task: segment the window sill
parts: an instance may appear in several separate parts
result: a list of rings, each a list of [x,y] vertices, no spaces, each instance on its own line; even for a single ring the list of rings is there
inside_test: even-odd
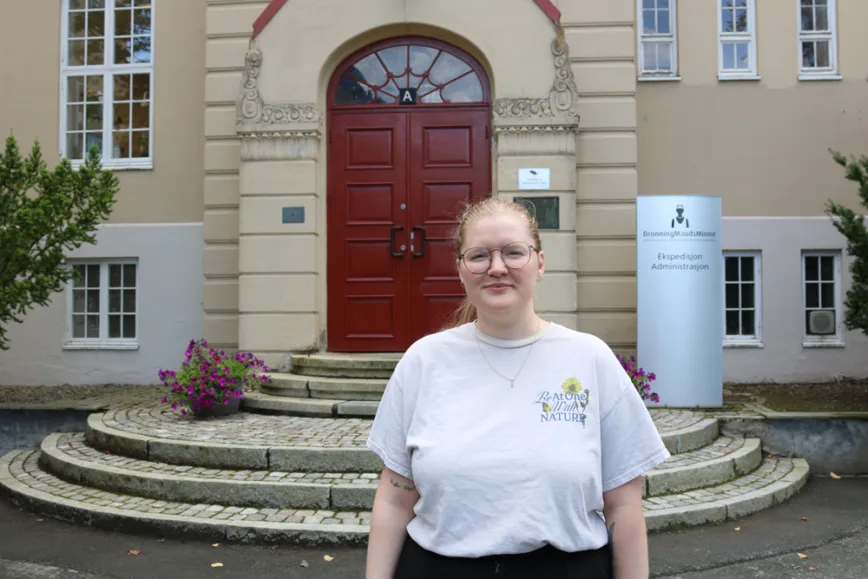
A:
[[[665,76],[663,75],[658,76],[646,75],[641,75],[637,78],[639,82],[674,82],[681,81],[681,77],[674,75],[669,75]]]
[[[736,74],[718,73],[718,81],[757,81],[761,80],[761,76],[754,74],[749,73],[741,74]]]
[[[831,338],[828,340],[803,340],[803,348],[815,348],[819,349],[828,348],[845,348],[845,343],[838,338]]]
[[[96,342],[78,341],[68,340],[63,345],[63,350],[95,350],[118,351],[133,351],[139,349],[139,342]]]
[[[723,346],[726,349],[764,349],[764,344],[760,341],[724,341]]]
[[[101,168],[114,171],[131,170],[153,170],[153,163],[152,159],[141,159],[139,160],[105,160],[101,161]],[[82,160],[69,160],[74,169],[79,169],[85,162]]]
[[[801,73],[798,78],[799,81],[836,81],[843,80],[843,76],[839,74],[831,73],[825,73],[821,74],[815,73]]]

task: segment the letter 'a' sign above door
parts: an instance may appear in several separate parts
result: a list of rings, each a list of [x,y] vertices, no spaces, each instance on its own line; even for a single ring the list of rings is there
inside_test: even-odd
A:
[[[415,88],[404,88],[399,90],[399,101],[401,105],[416,105],[416,92],[417,92]]]

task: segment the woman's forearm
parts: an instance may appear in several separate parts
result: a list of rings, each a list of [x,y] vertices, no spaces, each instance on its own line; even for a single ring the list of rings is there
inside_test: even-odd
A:
[[[407,526],[414,516],[413,505],[406,502],[393,502],[386,499],[383,492],[378,492],[375,498],[371,521],[367,554],[366,573],[366,579],[393,579],[397,562],[407,536]]]
[[[641,504],[626,504],[613,508],[611,512],[607,514],[606,522],[607,528],[614,524],[612,543],[614,555],[614,579],[648,579],[650,573],[648,551],[647,531],[642,507]]]

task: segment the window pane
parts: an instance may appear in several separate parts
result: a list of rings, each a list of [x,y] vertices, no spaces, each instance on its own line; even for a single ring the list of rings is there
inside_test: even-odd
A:
[[[136,336],[136,332],[135,323],[136,317],[133,315],[123,315],[123,338],[128,339],[134,339]]]
[[[99,315],[88,315],[86,321],[86,338],[99,338]]]
[[[129,131],[113,132],[113,158],[130,158],[131,152],[130,139],[131,135]]]
[[[443,88],[442,94],[445,101],[450,102],[481,102],[483,99],[483,95],[481,83],[478,77],[474,72],[449,84]]]
[[[73,312],[80,313],[85,313],[85,290],[81,289],[73,289]]]
[[[132,289],[128,289],[123,291],[123,313],[136,313],[136,290]]]
[[[736,43],[736,52],[737,62],[736,64],[739,69],[749,69],[749,58],[748,43]]]
[[[68,60],[70,66],[82,66],[85,62],[85,40],[70,40],[68,48],[69,55]]]
[[[121,337],[121,315],[110,315],[108,319],[109,325],[109,338],[116,339]]]
[[[139,129],[145,129],[149,127],[150,120],[149,113],[149,103],[146,102],[142,103],[132,103],[132,128]]]
[[[645,43],[644,48],[644,66],[645,70],[654,71],[658,70],[657,55],[657,51],[654,43]]]
[[[743,310],[741,313],[741,331],[742,335],[756,335],[755,324],[755,310]]]
[[[435,57],[439,51],[436,49],[430,47],[416,46],[410,46],[410,61],[411,71],[417,75],[421,75],[428,71],[433,63]]]
[[[117,264],[109,264],[109,286],[113,288],[121,287],[121,274],[122,272],[121,265]]]
[[[745,32],[748,30],[747,13],[747,9],[735,9],[736,32]]]
[[[829,31],[828,15],[827,8],[823,6],[817,6],[815,9],[815,29],[818,31]]]
[[[740,332],[740,315],[738,310],[726,311],[726,335],[738,335]]]
[[[657,23],[658,27],[658,33],[663,34],[670,34],[670,12],[667,10],[659,10],[658,13]]]
[[[124,39],[115,39],[115,55],[114,60],[115,64],[129,64],[132,60],[132,43],[131,39],[128,38]]]
[[[84,97],[85,77],[81,76],[70,76],[67,80],[67,98],[69,103],[80,102],[84,102]]]
[[[91,289],[86,291],[86,309],[87,313],[99,313],[100,309],[100,298],[99,289]]]
[[[643,33],[648,34],[652,34],[656,32],[656,17],[655,12],[652,8],[652,10],[643,10]]]
[[[821,266],[821,279],[825,281],[834,281],[834,256],[820,256]]]
[[[657,0],[657,7],[663,9],[668,9],[669,7],[669,0]]]
[[[653,9],[655,6],[655,0],[643,0],[643,9]]]
[[[379,51],[379,56],[385,65],[387,70],[395,76],[399,76],[403,74],[408,64],[408,46],[395,46]],[[451,80],[455,75],[444,80]]]
[[[105,15],[104,11],[92,11],[87,13],[87,22],[88,36],[91,38],[99,38],[105,36]]]
[[[151,0],[134,0],[134,5],[137,7],[149,7],[153,4]]]
[[[741,281],[754,281],[754,257],[741,257]]]
[[[102,102],[103,84],[103,76],[88,76],[86,80],[86,102]]]
[[[664,43],[657,43],[658,47],[658,70],[663,71],[672,71],[671,50],[672,43],[666,42]]]
[[[151,10],[146,8],[147,9],[135,9],[133,16],[133,34],[138,35],[151,35]]]
[[[819,299],[819,283],[806,283],[806,308],[820,308]]]
[[[132,6],[132,0],[115,0],[115,6],[119,8]]]
[[[442,85],[451,80],[470,70],[470,66],[450,54],[443,53],[433,67],[429,76],[433,83]]]
[[[70,39],[77,38],[83,38],[85,35],[86,17],[84,12],[71,12],[69,15],[69,20],[68,33]]]
[[[819,279],[819,273],[818,256],[807,256],[804,258],[805,268],[805,279],[808,281],[814,281]]]
[[[820,307],[830,309],[834,308],[835,304],[834,295],[835,283],[821,283],[821,300]]]
[[[142,74],[136,74],[132,75],[132,100],[136,100],[140,101],[144,100],[148,100],[149,96],[150,82],[150,76],[147,72]]]
[[[739,259],[736,257],[725,257],[725,281],[739,281]]]
[[[85,338],[85,315],[73,315],[73,319],[72,338]]]
[[[802,42],[802,66],[805,68],[813,68],[816,66],[816,62],[814,46],[814,42]]]
[[[381,86],[386,83],[388,77],[386,72],[376,55],[372,54],[359,61],[353,67],[348,70],[348,74],[358,80],[373,86]]]
[[[151,39],[147,36],[138,36],[133,38],[133,61],[136,63],[147,63],[151,62]]]
[[[815,29],[814,22],[814,13],[812,7],[801,7],[801,31],[812,31]]]
[[[109,313],[119,313],[121,310],[121,290],[111,289],[109,292]]]
[[[736,284],[726,284],[725,289],[725,308],[739,308],[739,286],[736,282]]]
[[[96,147],[97,153],[101,154],[103,149],[102,146],[102,133],[85,133],[85,142],[86,152],[89,152],[92,147]]]
[[[70,159],[83,159],[83,145],[84,137],[83,133],[72,133],[67,135],[66,142],[66,157]]]
[[[79,279],[75,279],[73,283],[73,287],[85,287],[85,283],[86,269],[84,265],[74,265],[73,269],[78,275]]]
[[[818,41],[815,43],[816,51],[816,66],[820,68],[826,68],[830,67],[829,45],[829,41]]]
[[[136,288],[136,265],[132,264],[127,264],[123,266],[123,282],[125,287],[130,288]]]
[[[87,40],[87,65],[102,65],[104,62],[104,52],[105,42],[102,38],[97,40]]]
[[[722,18],[721,27],[722,32],[732,32],[734,29],[734,13],[732,9],[724,8],[721,13]]]
[[[130,76],[125,74],[123,75],[114,75],[114,101],[124,101],[130,99]]]
[[[114,112],[113,116],[114,122],[113,127],[115,130],[126,129],[130,129],[130,106],[129,102],[116,102],[114,105]]]
[[[131,146],[132,148],[132,156],[136,158],[145,158],[149,157],[150,153],[149,143],[150,135],[148,131],[133,131],[131,136],[132,142]]]
[[[100,266],[97,264],[87,265],[87,287],[92,288],[98,288],[100,284]]]
[[[722,49],[723,53],[723,69],[730,70],[735,68],[735,50],[734,45],[730,43],[724,44]]]
[[[376,97],[375,91],[369,87],[358,82],[345,74],[339,82],[336,89],[335,100],[336,104],[342,105],[359,104],[367,104],[375,101]]]
[[[88,8],[91,9],[100,9],[105,8],[105,0],[88,0]]]
[[[69,0],[69,8],[72,10],[82,10],[86,8],[86,0]]]
[[[84,105],[69,105],[67,108],[67,131],[84,131]]]
[[[755,308],[755,285],[752,283],[745,283],[741,285],[741,308]]]
[[[103,110],[102,105],[96,104],[98,105],[86,105],[86,130],[93,131],[102,129],[102,120]]]
[[[115,10],[115,27],[114,36],[131,36],[131,28],[132,12],[129,10]]]

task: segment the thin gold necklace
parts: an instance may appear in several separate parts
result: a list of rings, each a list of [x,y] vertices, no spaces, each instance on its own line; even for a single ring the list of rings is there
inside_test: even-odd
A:
[[[493,371],[506,380],[510,382],[510,388],[514,388],[514,384],[520,373],[521,373],[529,358],[533,348],[538,340],[536,338],[539,334],[541,323],[541,321],[538,317],[537,331],[533,338],[535,338],[531,344],[527,354],[521,366],[516,374],[512,379],[497,370],[486,357],[480,341],[478,337],[478,327],[476,322],[474,322],[474,335],[483,358]]]

